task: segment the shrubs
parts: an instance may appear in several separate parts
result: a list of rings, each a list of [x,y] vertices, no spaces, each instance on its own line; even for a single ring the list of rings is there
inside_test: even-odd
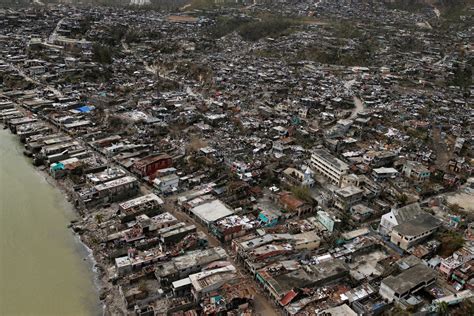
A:
[[[375,57],[375,53],[378,48],[378,44],[374,40],[367,38],[363,38],[359,44],[351,50],[344,50],[338,47],[332,47],[310,46],[299,51],[296,58],[299,60],[310,60],[325,64],[329,64],[347,66],[368,66],[372,65]]]
[[[430,8],[429,5],[424,3],[420,1],[406,0],[395,0],[397,1],[390,2],[386,2],[385,5],[388,9],[395,10],[402,10],[404,11],[417,13]]]
[[[260,20],[251,20],[247,18],[235,17],[221,17],[217,19],[216,24],[210,31],[212,37],[219,38],[235,31],[245,40],[250,41],[256,41],[262,38],[269,37],[277,37],[287,33],[290,27],[296,25],[295,20],[273,16],[263,18]]]
[[[459,63],[455,63],[453,69],[454,74],[453,76],[451,84],[457,86],[461,88],[465,91],[468,91],[469,87],[471,86],[473,82],[472,80],[473,76],[472,65],[468,63],[461,65]]]
[[[442,257],[446,257],[450,256],[454,252],[464,246],[464,238],[460,234],[453,232],[449,231],[442,234],[440,239],[441,243],[441,247],[440,248],[439,253]]]
[[[112,58],[113,54],[112,49],[109,45],[94,44],[93,47],[94,60],[100,63],[104,64],[108,64],[112,63]]]
[[[235,31],[247,23],[248,23],[249,20],[244,18],[236,17],[218,17],[216,20],[216,24],[214,25],[210,31],[211,36],[215,38],[220,38],[226,35]]]
[[[252,41],[256,41],[262,38],[267,37],[276,37],[281,35],[285,33],[291,26],[295,24],[292,20],[281,18],[272,17],[258,21],[248,23],[243,25],[239,28],[238,33],[246,40]]]
[[[299,199],[309,203],[312,203],[312,199],[310,190],[308,189],[310,188],[299,186],[294,186],[296,187],[292,187],[291,191],[295,197],[296,197]]]

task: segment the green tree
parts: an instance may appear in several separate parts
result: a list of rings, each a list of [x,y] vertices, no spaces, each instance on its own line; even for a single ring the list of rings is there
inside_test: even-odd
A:
[[[455,64],[454,67],[453,71],[454,73],[454,77],[452,81],[452,84],[461,88],[466,91],[467,91],[472,84],[473,73],[472,70],[472,66],[468,64],[462,66],[458,64]]]
[[[245,24],[238,28],[238,32],[245,40],[252,41],[256,41],[262,38],[267,37],[276,37],[281,35],[286,32],[289,28],[295,24],[294,22],[288,19],[276,17],[270,17],[272,18],[267,18],[261,21],[258,21]]]
[[[388,315],[393,316],[409,316],[410,314],[410,313],[404,310],[398,305],[396,305],[396,306],[392,308],[392,310],[387,313]]]
[[[449,314],[448,312],[449,308],[448,304],[446,302],[442,301],[442,302],[437,303],[436,307],[436,311],[440,316],[444,316]]]
[[[461,208],[459,204],[455,203],[450,205],[449,204],[450,211],[454,213],[455,214],[459,214],[459,213],[461,210]]]
[[[467,299],[462,301],[459,305],[452,313],[455,316],[474,315],[474,303],[472,299],[471,297],[471,299]]]
[[[403,195],[400,195],[398,199],[402,206],[406,205],[408,201],[408,196],[405,194],[401,194]]]
[[[95,44],[94,43],[93,48],[94,60],[100,63],[104,64],[108,64],[112,63],[113,52],[111,47],[107,45]]]
[[[301,200],[311,203],[312,201],[311,193],[310,192],[309,188],[301,186],[296,186],[291,189],[291,191],[294,196]]]
[[[439,254],[444,257],[447,257],[451,255],[457,250],[463,247],[465,241],[462,235],[458,233],[450,231],[448,231],[441,235],[440,242],[441,240],[441,245],[440,247]]]

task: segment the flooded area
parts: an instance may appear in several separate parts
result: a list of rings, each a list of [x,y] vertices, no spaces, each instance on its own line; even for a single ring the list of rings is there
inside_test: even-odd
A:
[[[87,249],[78,240],[66,226],[75,216],[72,207],[66,200],[61,192],[46,181],[45,177],[31,165],[30,161],[22,154],[23,148],[17,137],[6,130],[0,130],[0,315],[98,315],[102,314],[99,302]]]

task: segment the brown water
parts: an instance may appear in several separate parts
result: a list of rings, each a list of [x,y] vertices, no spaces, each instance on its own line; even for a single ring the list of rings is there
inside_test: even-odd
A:
[[[0,129],[0,316],[31,315],[96,315],[101,314],[90,261],[86,260],[88,253],[66,226],[75,216],[71,206],[65,199],[62,193],[46,181],[44,176],[33,167],[28,159],[22,155],[23,148],[16,136],[9,133],[9,131]]]

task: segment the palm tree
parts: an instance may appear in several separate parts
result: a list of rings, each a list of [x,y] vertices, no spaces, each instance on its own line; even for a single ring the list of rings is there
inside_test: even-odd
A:
[[[449,306],[446,302],[442,301],[442,302],[437,303],[436,307],[436,311],[438,315],[443,316],[448,315],[448,312]]]

